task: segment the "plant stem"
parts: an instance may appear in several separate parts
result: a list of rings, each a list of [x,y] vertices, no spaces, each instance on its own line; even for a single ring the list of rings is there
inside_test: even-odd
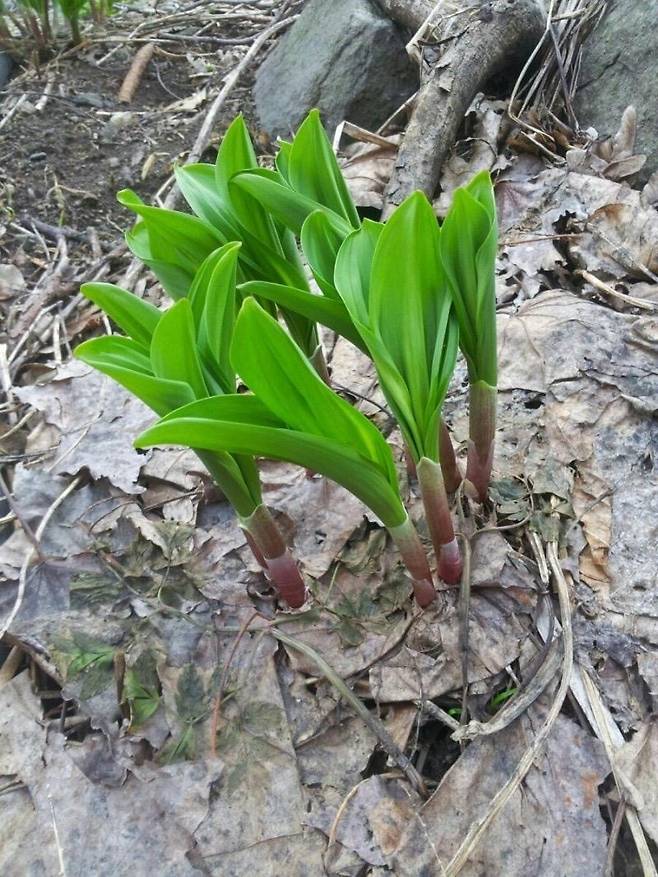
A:
[[[428,527],[436,555],[439,577],[449,584],[456,584],[460,581],[462,569],[462,560],[455,534],[446,491],[440,465],[426,457],[422,457],[417,465],[418,480],[425,511]]]
[[[264,566],[280,596],[292,608],[300,608],[305,600],[305,585],[296,563],[286,545],[281,533],[268,508],[262,503],[247,517],[240,517],[240,523],[257,560]]]
[[[319,343],[310,359],[310,361],[321,379],[329,386],[331,386],[331,381],[323,349],[321,344]]]
[[[79,19],[77,14],[73,14],[69,19],[69,25],[70,27],[73,45],[79,45],[81,42],[81,35],[79,25]]]
[[[439,424],[439,458],[446,491],[450,494],[454,493],[458,488],[462,481],[462,475],[455,454],[454,448],[450,434],[443,418],[441,416]]]
[[[482,381],[472,381],[470,385],[469,398],[469,442],[465,486],[469,495],[480,502],[486,501],[493,460],[496,423],[497,388]]]
[[[409,516],[402,524],[395,527],[388,527],[389,531],[412,578],[414,595],[419,605],[424,608],[430,604],[437,596],[433,583],[430,567],[424,550],[417,532]]]

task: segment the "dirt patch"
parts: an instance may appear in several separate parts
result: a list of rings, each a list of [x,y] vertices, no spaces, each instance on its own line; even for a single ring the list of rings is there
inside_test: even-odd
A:
[[[167,191],[174,164],[184,159],[212,98],[212,86],[230,71],[239,57],[234,50],[213,53],[205,74],[191,55],[156,52],[130,105],[119,103],[117,95],[135,52],[123,48],[99,67],[97,62],[108,52],[104,45],[64,60],[41,74],[23,74],[9,84],[6,95],[27,95],[18,117],[6,128],[0,141],[0,179],[5,180],[0,191],[0,221],[8,225],[4,239],[0,238],[1,260],[26,264],[19,250],[34,251],[34,242],[26,241],[12,222],[30,229],[31,219],[75,230],[83,238],[93,228],[103,249],[112,247],[134,217],[116,201],[116,192],[129,186],[147,200]],[[238,111],[250,113],[250,80],[247,76],[229,99],[215,129],[218,140]],[[212,162],[215,151],[210,147],[203,159]],[[81,244],[73,237],[73,257]],[[77,255],[84,260],[87,247]],[[37,109],[40,100],[46,102],[43,109]]]

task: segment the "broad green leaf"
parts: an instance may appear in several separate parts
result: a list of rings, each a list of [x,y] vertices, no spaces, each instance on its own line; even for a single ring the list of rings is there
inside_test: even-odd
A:
[[[238,187],[229,187],[229,182],[237,173],[258,168],[258,163],[249,134],[242,115],[238,115],[230,125],[219,147],[215,169],[215,178],[220,197],[223,202],[230,205],[233,213],[240,223],[260,240],[273,250],[281,254],[280,242],[271,217],[251,195]]]
[[[180,188],[192,210],[209,223],[217,228],[223,239],[229,241],[240,241],[244,244],[239,258],[244,279],[272,279],[293,285],[305,287],[306,283],[303,269],[297,253],[290,249],[289,239],[280,241],[275,233],[270,243],[266,243],[241,222],[234,210],[233,200],[225,201],[218,187],[213,166],[204,164],[181,167],[176,172]],[[262,207],[252,199],[253,204],[252,213],[262,212]],[[231,193],[235,187],[231,186]]]
[[[422,193],[418,192],[408,197],[394,212],[381,232],[372,263],[369,310],[372,327],[380,337],[408,386],[415,413],[419,414],[419,401],[427,398],[429,391],[429,375],[434,349],[437,313],[442,308],[448,311],[450,304],[448,294],[445,288],[439,257],[439,228],[430,204]]]
[[[184,410],[173,410],[161,418],[161,423],[173,421],[183,416],[204,419],[212,419],[218,417],[224,420],[282,429],[286,427],[285,422],[269,409],[264,402],[252,394],[227,394],[223,396],[217,396],[196,400],[193,405],[187,403]]]
[[[137,195],[129,190],[123,190],[116,195],[120,203],[137,213],[143,221],[142,234],[145,229],[148,236],[148,250],[151,261],[157,262],[172,263],[190,274],[194,274],[207,255],[225,242],[219,231],[197,217],[187,214],[150,206],[143,203]],[[127,239],[130,245],[134,239],[128,234]]]
[[[334,285],[334,272],[337,255],[344,238],[334,228],[323,211],[317,210],[306,219],[301,231],[301,243],[302,249],[315,278],[324,295],[337,300],[339,297]]]
[[[191,304],[197,331],[197,339],[199,354],[203,363],[213,375],[217,375],[221,388],[221,392],[235,392],[235,373],[231,366],[229,354],[235,319],[236,306],[235,297],[237,261],[241,246],[240,242],[226,245],[214,253],[206,260],[197,274],[189,299]]]
[[[194,321],[191,304],[187,299],[183,299],[172,306],[161,318],[153,334],[150,353],[151,365],[155,376],[163,379],[183,382],[188,384],[196,398],[202,398],[208,395],[197,350]]]
[[[427,454],[432,460],[437,458],[438,417],[456,357],[456,328],[450,317],[451,301],[446,289],[438,254],[439,230],[429,203],[419,192],[406,200],[395,212],[385,226],[366,220],[361,228],[346,239],[339,252],[334,277],[336,287],[368,349],[377,369],[381,387],[415,459]]]
[[[175,300],[182,298],[187,294],[195,273],[193,269],[179,265],[174,261],[169,261],[155,258],[151,249],[151,239],[145,223],[140,220],[125,236],[127,244],[132,253],[151,269],[169,296]]]
[[[337,258],[334,279],[337,290],[348,310],[356,328],[363,339],[377,369],[382,389],[410,448],[419,448],[422,442],[415,424],[408,388],[397,366],[379,335],[373,330],[370,313],[370,292],[372,265],[375,251],[384,225],[365,219],[362,227],[348,236],[341,247]]]
[[[317,209],[323,209],[338,233],[344,235],[348,234],[351,227],[342,216],[297,192],[287,185],[284,179],[276,172],[264,169],[238,173],[231,181],[230,187],[239,187],[251,195],[270,213],[298,236],[307,217]]]
[[[336,261],[334,276],[334,284],[341,298],[357,323],[368,327],[370,326],[369,305],[371,274],[373,257],[381,233],[384,226],[380,223],[365,219],[360,229],[351,233],[345,240],[340,248]]]
[[[392,485],[397,485],[397,477],[390,450],[376,427],[358,411],[330,390],[319,377],[306,358],[277,322],[273,319],[252,299],[246,299],[236,321],[231,357],[234,368],[246,384],[262,402],[291,428],[332,440],[343,446],[353,448],[365,459],[371,459],[386,475]]]
[[[236,220],[231,210],[230,203],[221,197],[216,181],[214,165],[199,163],[175,167],[174,172],[177,183],[182,194],[188,204],[195,214],[210,225],[217,229],[224,240],[233,240],[238,238]]]
[[[128,335],[135,341],[148,350],[153,332],[161,316],[161,312],[154,306],[135,295],[113,284],[96,282],[83,284],[80,290],[84,296],[100,308]]]
[[[227,250],[236,245],[232,243],[215,250],[202,262],[195,274],[186,297],[191,304],[197,333],[201,324],[209,287],[213,274],[218,264]]]
[[[280,139],[277,141],[278,149],[275,160],[276,169],[283,178],[285,182],[289,184],[289,164],[290,154],[292,147],[292,142]]]
[[[119,366],[127,368],[139,373],[152,374],[152,371],[149,354],[140,344],[129,338],[118,335],[113,335],[92,339],[79,345],[75,351],[77,357],[82,359],[88,355],[101,356]]]
[[[245,297],[251,295],[261,300],[273,301],[283,309],[297,313],[311,321],[319,323],[336,332],[367,353],[367,347],[356,329],[348,312],[342,302],[288,286],[260,281],[252,281],[239,286],[239,292]]]
[[[76,348],[73,355],[110,377],[142,401],[160,416],[164,415],[192,401],[194,396],[188,384],[178,381],[161,379],[143,371],[135,370],[121,353],[109,348],[108,341],[125,341],[129,339],[109,338],[97,338],[83,343]]]
[[[299,128],[294,138],[288,159],[288,176],[291,187],[297,192],[340,215],[353,228],[360,227],[360,220],[350,195],[329,140],[323,127],[318,110],[312,110]]]
[[[159,444],[176,444],[232,453],[242,453],[282,460],[313,469],[343,485],[375,512],[387,527],[397,527],[406,520],[406,513],[400,499],[397,486],[393,486],[378,466],[349,447],[338,446],[334,439],[271,425],[271,414],[263,414],[263,426],[258,423],[259,413],[247,395],[214,397],[183,408],[164,419],[141,435],[134,444],[138,447],[148,447]]]
[[[442,227],[440,252],[460,329],[460,344],[468,363],[470,374],[473,380],[483,380],[495,387],[496,381],[495,264],[497,245],[497,225],[494,195],[490,177],[486,171],[475,176],[467,186],[456,191],[451,208]]]

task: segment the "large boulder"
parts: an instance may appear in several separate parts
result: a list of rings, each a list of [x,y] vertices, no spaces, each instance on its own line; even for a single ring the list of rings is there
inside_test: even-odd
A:
[[[259,121],[263,129],[272,136],[288,136],[299,124],[311,107],[318,107],[330,133],[344,118],[368,128],[376,128],[418,88],[418,69],[405,52],[403,35],[399,27],[383,15],[373,0],[309,0],[298,19],[261,66],[256,77],[254,96]]]
[[[623,110],[632,103],[637,110],[638,136],[635,152],[647,155],[647,163],[639,175],[642,181],[658,169],[658,59],[656,31],[658,19],[655,3],[644,0],[612,0],[602,21],[590,35],[584,45],[579,87],[574,107],[582,127],[594,126],[602,137],[614,134],[618,130]]]

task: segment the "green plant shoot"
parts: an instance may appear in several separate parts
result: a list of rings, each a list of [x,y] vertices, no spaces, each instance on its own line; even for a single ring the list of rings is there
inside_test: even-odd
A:
[[[335,274],[336,263],[341,246],[349,234],[363,228],[367,229],[366,238],[371,239],[383,225],[366,220],[362,224],[348,190],[317,110],[312,110],[303,123],[291,143],[281,142],[277,160],[278,175],[265,171],[239,173],[232,179],[231,188],[248,192],[299,237],[302,250],[322,294],[318,296],[303,290],[287,289],[281,284],[253,282],[242,288],[243,292],[288,308],[339,333],[370,355],[368,344],[361,336],[336,287]],[[439,416],[440,457],[444,481],[449,492],[455,491],[462,481],[448,430]]]
[[[442,226],[440,248],[442,261],[460,331],[460,345],[468,366],[469,378],[469,410],[470,428],[466,480],[467,490],[480,501],[486,500],[493,459],[496,421],[497,371],[495,266],[497,247],[497,229],[496,210],[492,182],[488,172],[482,172],[473,178],[468,185],[456,190],[452,206]]]
[[[440,461],[439,426],[442,406],[455,365],[458,343],[458,329],[439,256],[440,231],[429,202],[422,193],[414,193],[399,206],[385,225],[366,223],[346,239],[338,255],[335,272],[336,287],[371,355],[377,369],[381,387],[397,420],[416,468],[428,524],[437,557],[439,574],[446,582],[455,583],[461,575],[461,558],[454,532]]]
[[[344,486],[368,506],[389,530],[411,575],[416,598],[421,605],[427,606],[436,596],[427,560],[419,539],[402,503],[392,453],[381,434],[367,418],[331,391],[312,368],[300,349],[277,322],[253,299],[246,299],[238,315],[231,350],[231,360],[234,368],[251,391],[252,395],[237,394],[218,396],[192,403],[168,415],[138,438],[136,446],[147,447],[156,444],[180,444],[217,453],[242,453],[288,461],[314,470]]]
[[[190,164],[175,169],[176,182],[195,216],[145,205],[130,189],[119,192],[119,201],[140,215],[140,221],[126,237],[131,251],[151,268],[172,298],[177,299],[187,294],[191,280],[203,259],[219,245],[231,241],[242,242],[238,274],[240,281],[264,280],[309,290],[304,270],[293,234],[279,223],[247,192],[229,184],[235,175],[258,168],[254,149],[242,116],[238,116],[230,126],[219,148],[216,164]],[[326,372],[315,324],[297,313],[282,308],[281,312],[294,338],[321,374]]]
[[[235,275],[240,244],[232,243],[213,252],[202,264],[191,286],[189,297],[180,300],[164,312],[126,291],[110,284],[90,283],[82,287],[83,294],[105,311],[126,334],[93,339],[82,344],[74,351],[77,357],[114,379],[162,416],[190,403],[217,394],[233,394],[236,390],[236,377],[228,358],[235,319]],[[258,471],[252,456],[239,450],[232,453],[192,446],[226,497],[235,509],[251,547],[284,600],[294,607],[302,606],[305,595],[303,580],[269,511],[262,501]]]

